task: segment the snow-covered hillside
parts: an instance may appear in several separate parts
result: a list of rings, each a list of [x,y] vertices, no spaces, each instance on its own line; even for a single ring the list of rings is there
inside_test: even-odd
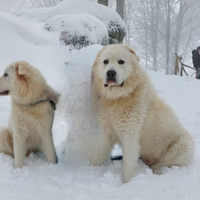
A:
[[[70,52],[57,41],[56,35],[46,32],[42,27],[43,24],[21,19],[0,11],[0,21],[2,25],[0,33],[0,53],[1,57],[0,68],[0,74],[3,74],[4,68],[13,61],[20,60],[25,60],[29,62],[40,70],[50,85],[61,93],[61,98],[56,111],[54,124],[53,128],[54,140],[59,160],[58,165],[53,165],[46,162],[42,155],[37,155],[31,154],[30,157],[25,159],[25,166],[21,169],[13,169],[13,158],[0,153],[0,199],[5,200],[64,200],[68,199],[73,200],[125,200],[170,200],[196,200],[200,198],[200,111],[199,103],[200,101],[200,93],[197,91],[200,86],[200,81],[190,77],[167,76],[149,71],[147,72],[159,95],[162,98],[173,108],[184,126],[191,134],[194,138],[196,146],[196,151],[195,156],[191,164],[187,167],[182,167],[162,168],[162,175],[154,175],[149,167],[139,161],[137,176],[130,182],[126,184],[122,184],[121,178],[122,166],[122,161],[111,162],[99,167],[89,166],[87,161],[84,156],[85,143],[88,139],[84,137],[87,131],[88,116],[87,109],[89,105],[90,77],[90,71],[96,55],[102,47],[98,45],[88,47],[78,51]],[[0,125],[7,125],[10,108],[10,97],[0,97]],[[112,154],[120,152],[120,148],[116,147]]]

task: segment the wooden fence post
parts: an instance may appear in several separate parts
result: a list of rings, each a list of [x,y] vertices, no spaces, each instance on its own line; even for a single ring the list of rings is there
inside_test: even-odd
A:
[[[181,66],[181,69],[180,76],[183,76],[183,66]]]
[[[183,72],[188,76],[189,76],[185,69],[185,67],[189,68],[196,71],[195,68],[190,66],[186,65],[181,61],[182,59],[183,58],[179,57],[177,53],[175,53],[176,57],[175,58],[175,72],[174,70],[175,75],[178,75],[179,71],[180,71],[180,76],[183,76]],[[179,62],[180,64],[180,70],[179,68]],[[193,72],[192,77],[194,74]]]
[[[179,72],[179,55],[178,57],[177,53],[175,53],[176,57],[175,58],[175,74],[176,76]]]

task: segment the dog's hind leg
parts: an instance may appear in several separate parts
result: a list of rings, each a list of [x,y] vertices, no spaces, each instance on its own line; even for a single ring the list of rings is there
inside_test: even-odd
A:
[[[6,128],[2,127],[0,127],[0,153],[3,153],[9,155],[14,156],[13,149],[13,140],[10,134]]]
[[[169,167],[176,166],[180,166],[180,167],[188,165],[191,161],[193,157],[195,149],[195,145],[194,142],[191,137],[185,136],[183,137],[182,137],[176,142],[171,146],[159,161],[159,162],[152,165],[151,168],[154,172],[158,169],[165,166]]]

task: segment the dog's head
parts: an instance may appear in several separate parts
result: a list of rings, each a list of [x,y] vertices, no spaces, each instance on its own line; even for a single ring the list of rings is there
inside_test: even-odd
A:
[[[21,102],[22,103],[28,103],[24,101],[32,101],[42,94],[46,87],[46,82],[44,78],[38,70],[27,62],[23,61],[16,61],[18,62],[11,63],[5,70],[3,74],[0,78],[0,95],[10,95],[16,100]]]
[[[121,96],[125,96],[133,90],[134,86],[134,78],[136,82],[140,70],[141,71],[139,64],[140,59],[137,55],[134,50],[130,49],[127,45],[117,44],[119,45],[109,45],[103,48],[99,53],[96,58],[95,62],[93,66],[93,72],[92,70],[94,82],[97,82],[93,84],[98,84],[98,91],[99,89],[101,94],[109,98],[117,98]]]

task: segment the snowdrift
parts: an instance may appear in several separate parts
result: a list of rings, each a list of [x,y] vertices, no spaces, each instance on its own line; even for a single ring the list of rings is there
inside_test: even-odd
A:
[[[107,28],[108,34],[112,43],[119,43],[122,41],[125,34],[125,25],[123,21],[119,15],[113,10],[105,6],[91,2],[84,0],[64,0],[66,1],[61,1],[60,3],[53,7],[49,8],[27,9],[23,9],[15,13],[16,15],[27,19],[28,18],[34,18],[36,21],[39,20],[42,22],[45,22],[50,18],[57,15],[70,14],[89,14],[94,16],[105,24],[106,28]]]

